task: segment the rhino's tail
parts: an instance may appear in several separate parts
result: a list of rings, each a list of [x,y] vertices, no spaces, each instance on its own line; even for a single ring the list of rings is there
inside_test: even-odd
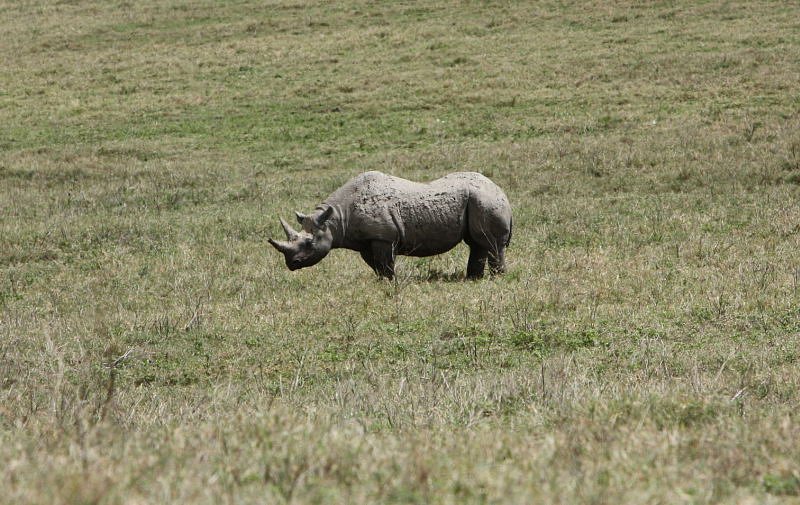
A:
[[[510,245],[513,232],[513,218],[514,217],[510,218],[509,229],[509,234],[505,244],[506,248]]]

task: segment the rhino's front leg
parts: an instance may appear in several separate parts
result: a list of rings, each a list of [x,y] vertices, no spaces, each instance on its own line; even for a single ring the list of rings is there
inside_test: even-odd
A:
[[[373,255],[372,250],[371,243],[367,247],[359,252],[362,258],[375,273],[379,274]]]
[[[373,268],[379,276],[385,277],[389,279],[393,279],[394,275],[395,253],[394,244],[383,241],[373,241],[371,244],[371,251],[373,263]]]

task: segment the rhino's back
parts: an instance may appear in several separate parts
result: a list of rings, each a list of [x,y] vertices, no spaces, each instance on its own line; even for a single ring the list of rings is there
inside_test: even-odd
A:
[[[467,209],[471,201],[479,201],[479,206],[488,208],[507,206],[507,200],[501,190],[488,179],[480,174],[472,172],[453,173],[428,183],[419,183],[375,171],[363,173],[352,179],[332,195],[331,199],[347,206],[350,212],[350,232],[354,240],[365,240],[376,237],[398,243],[399,254],[418,256],[428,256],[442,253],[454,247],[463,239],[467,230]]]
[[[424,256],[439,254],[451,249],[463,239],[466,228],[466,214],[470,192],[468,180],[458,177],[456,173],[425,184],[412,183],[411,190],[403,193],[394,204],[403,228],[403,239],[400,245],[400,252],[407,255]]]
[[[462,240],[464,225],[463,217],[466,204],[467,189],[457,186],[444,186],[415,182],[378,172],[366,172],[354,178],[339,190],[340,195],[336,195],[349,210],[348,238],[357,242],[376,239],[390,241],[397,244],[399,254],[422,256],[438,254],[449,250]]]

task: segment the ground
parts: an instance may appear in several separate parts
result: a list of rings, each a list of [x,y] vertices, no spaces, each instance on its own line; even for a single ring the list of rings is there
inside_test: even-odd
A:
[[[800,83],[800,6],[790,2],[466,2],[26,1],[0,0],[0,494],[1,503],[798,503],[800,492]],[[335,251],[313,268],[290,273],[265,239],[281,235],[278,217],[309,211],[341,183],[368,169],[424,182],[461,169],[482,172],[506,190],[515,210],[508,274],[474,282],[464,281],[467,247],[430,259],[404,258],[396,281],[379,280],[354,252]]]

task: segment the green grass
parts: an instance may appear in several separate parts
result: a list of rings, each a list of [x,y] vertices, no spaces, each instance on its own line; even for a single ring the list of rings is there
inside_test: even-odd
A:
[[[800,492],[800,159],[800,10],[790,2],[546,2],[538,3],[442,2],[10,2],[0,3],[0,503],[798,503]],[[456,170],[482,171],[506,190],[514,206],[515,227],[506,276],[465,282],[466,246],[430,259],[402,258],[396,282],[379,281],[355,253],[337,250],[316,267],[291,273],[265,239],[281,234],[277,217],[311,209],[348,178],[372,168],[423,182]]]

